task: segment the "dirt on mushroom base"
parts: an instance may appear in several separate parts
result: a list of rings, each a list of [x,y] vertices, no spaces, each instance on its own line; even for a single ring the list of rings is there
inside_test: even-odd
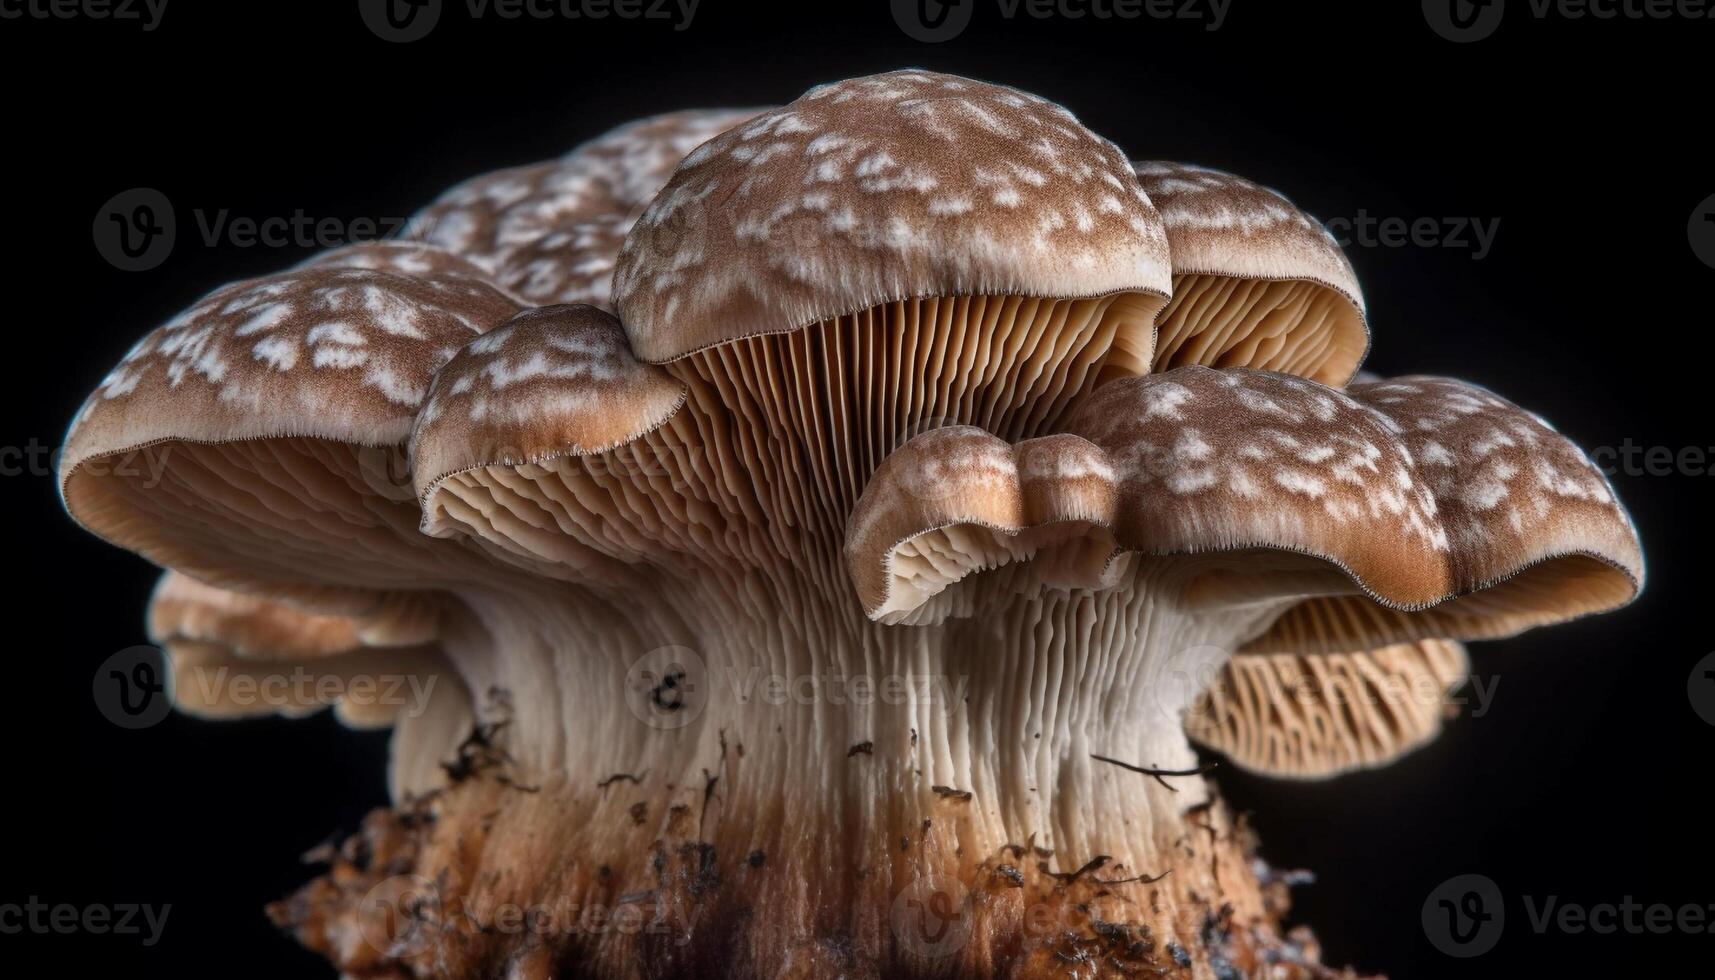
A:
[[[698,977],[756,975],[797,977],[1012,977],[1016,978],[1191,977],[1230,980],[1264,975],[1281,980],[1359,980],[1359,973],[1322,966],[1319,945],[1307,926],[1287,927],[1289,876],[1274,874],[1256,854],[1256,837],[1218,799],[1189,809],[1174,874],[1153,877],[1109,874],[1100,855],[1078,864],[1026,841],[1006,847],[925,889],[907,888],[890,907],[864,910],[854,917],[880,929],[829,931],[787,942],[759,928],[745,897],[769,891],[767,854],[726,855],[711,841],[670,832],[655,840],[644,857],[656,884],[648,890],[623,892],[612,864],[573,858],[579,882],[553,880],[554,898],[534,902],[517,890],[519,867],[491,867],[491,846],[517,830],[500,824],[551,822],[555,793],[527,795],[489,773],[478,773],[448,788],[395,808],[374,810],[354,835],[305,856],[329,869],[267,910],[275,924],[355,978],[503,976],[524,980],[592,976]],[[1154,922],[1167,888],[1184,904],[1178,916],[1195,924],[1192,943],[1163,938]],[[1233,892],[1244,908],[1222,899],[1222,880],[1250,879]],[[738,889],[722,885],[749,877]]]

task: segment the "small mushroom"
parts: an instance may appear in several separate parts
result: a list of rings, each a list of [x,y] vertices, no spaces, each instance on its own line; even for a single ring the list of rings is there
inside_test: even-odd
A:
[[[407,222],[415,239],[461,255],[493,278],[494,283],[533,304],[584,303],[606,306],[615,256],[630,227],[685,154],[712,137],[760,112],[756,109],[711,109],[674,112],[627,124],[582,145],[557,160],[500,171],[460,184]]]
[[[1486,639],[1617,607],[1633,598],[1644,577],[1635,531],[1599,470],[1574,446],[1536,417],[1475,386],[1439,378],[1406,378],[1336,389],[1281,374],[1193,366],[1107,385],[1083,402],[1062,433],[1014,444],[972,427],[947,427],[915,438],[885,463],[854,512],[847,548],[858,590],[872,619],[893,620],[979,608],[939,595],[979,569],[1039,559],[1043,580],[1100,587],[1145,559],[1189,554],[1205,566],[1186,587],[1185,603],[1236,618],[1267,609],[1266,624],[1246,646],[1253,650],[1348,651],[1430,636]],[[1201,556],[1269,552],[1261,561],[1208,561]]]
[[[1189,364],[1265,369],[1294,374],[1334,386],[1348,382],[1367,352],[1369,339],[1360,288],[1350,264],[1328,231],[1278,193],[1227,173],[1184,164],[1145,162],[1134,164],[1141,184],[1158,207],[1167,235],[1173,264],[1172,299],[1159,317],[1156,371]]]
[[[1339,252],[1285,199],[1225,174],[1129,161],[1060,106],[1012,89],[923,70],[823,85],[781,109],[670,115],[619,130],[556,162],[475,179],[428,208],[416,240],[343,248],[285,273],[222,288],[144,339],[96,390],[74,423],[61,473],[66,508],[96,534],[170,569],[152,605],[152,630],[182,672],[304,670],[340,679],[380,669],[440,680],[420,712],[338,709],[354,724],[394,723],[391,812],[373,816],[346,859],[271,910],[277,922],[348,975],[692,975],[1057,976],[1075,962],[1103,975],[1216,974],[1222,963],[1270,963],[1317,972],[1254,868],[1252,845],[1197,764],[1192,737],[1250,769],[1304,778],[1388,761],[1433,735],[1440,718],[1398,685],[1444,692],[1466,669],[1460,640],[1499,637],[1625,604],[1644,581],[1635,530],[1599,471],[1547,423],[1480,388],[1435,377],[1349,382],[1369,342],[1359,290]],[[405,876],[434,885],[409,942],[376,942],[371,892]],[[483,910],[539,909],[552,929],[498,929]],[[181,704],[206,715],[250,708],[213,695]],[[575,911],[600,908],[616,927],[592,929]],[[931,920],[962,929],[948,950]]]
[[[372,265],[382,254],[395,263],[402,253],[359,246],[360,264],[345,250],[287,273],[223,287],[138,342],[85,404],[73,426],[62,462],[62,488],[68,510],[91,531],[215,587],[293,596],[328,611],[367,614],[392,591],[421,589],[464,560],[417,533],[418,514],[401,449],[435,372],[473,337],[517,313],[516,303],[486,281],[439,270],[463,265],[449,255],[433,270],[410,274]]]
[[[1122,153],[1056,104],[1014,89],[923,71],[901,71],[825,85],[724,133],[690,153],[646,210],[621,251],[613,283],[615,306],[640,359],[667,362],[739,340],[806,330],[805,341],[845,355],[848,372],[873,364],[872,376],[828,379],[857,387],[913,385],[900,414],[953,415],[958,397],[979,398],[995,379],[1034,380],[1043,387],[1007,392],[1017,406],[1076,394],[1095,371],[1147,372],[1153,345],[1152,317],[1170,294],[1171,263],[1162,221]],[[889,347],[875,348],[876,321],[887,317],[910,325]],[[731,345],[734,351],[758,350],[754,343]]]
[[[1219,752],[1244,769],[1277,777],[1316,778],[1356,769],[1387,765],[1429,741],[1440,731],[1448,704],[1446,697],[1465,682],[1470,666],[1463,644],[1444,639],[1392,644],[1374,650],[1323,654],[1237,654],[1185,715],[1187,734],[1197,743]]]
[[[353,727],[389,727],[403,712],[424,713],[439,681],[453,673],[433,644],[436,632],[435,607],[409,594],[363,618],[319,613],[251,595],[213,588],[171,571],[160,582],[149,606],[149,637],[168,652],[175,680],[174,705],[188,714],[211,718],[274,714],[296,717],[332,705],[341,721]]]

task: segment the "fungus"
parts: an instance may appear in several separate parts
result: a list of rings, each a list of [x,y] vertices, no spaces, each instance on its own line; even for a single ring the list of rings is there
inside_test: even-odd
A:
[[[1442,694],[1465,670],[1461,640],[1500,637],[1629,602],[1644,578],[1634,529],[1598,470],[1544,422],[1481,388],[1440,378],[1349,381],[1369,344],[1361,297],[1338,248],[1282,197],[1232,177],[1169,164],[1133,164],[1064,109],[1014,89],[910,70],[822,86],[782,109],[664,116],[591,143],[558,162],[471,181],[431,207],[415,241],[344,248],[288,272],[220,289],[143,340],[96,390],[73,424],[61,475],[66,508],[93,532],[170,570],[152,605],[152,630],[178,668],[265,672],[289,663],[342,679],[381,671],[437,680],[416,712],[340,710],[357,724],[393,723],[392,812],[374,815],[349,859],[272,909],[276,920],[351,976],[1059,976],[1069,964],[1116,975],[1275,963],[1276,975],[1318,976],[1313,943],[1282,930],[1248,842],[1197,763],[1192,737],[1250,769],[1305,778],[1388,761],[1434,735]],[[488,915],[514,905],[540,913],[521,931]],[[211,696],[183,706],[207,714],[235,708]]]

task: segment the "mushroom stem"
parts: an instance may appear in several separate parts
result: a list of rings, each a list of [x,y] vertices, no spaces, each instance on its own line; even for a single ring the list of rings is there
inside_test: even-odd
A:
[[[1049,590],[1014,600],[995,616],[889,627],[868,621],[850,595],[829,596],[806,579],[782,575],[765,586],[748,576],[709,570],[660,588],[649,606],[618,607],[575,593],[471,593],[443,627],[442,643],[477,701],[484,764],[459,770],[450,786],[400,786],[433,819],[414,821],[410,861],[310,886],[278,914],[348,972],[389,950],[349,940],[385,870],[434,882],[436,917],[400,942],[401,960],[429,976],[503,975],[531,954],[607,976],[699,965],[689,975],[770,975],[800,963],[803,976],[848,975],[852,961],[881,976],[977,975],[1008,964],[1030,971],[1063,955],[1112,957],[1130,968],[1240,960],[1267,946],[1289,961],[1299,957],[1276,931],[1279,903],[1265,899],[1246,844],[1203,779],[1168,787],[1098,764],[1097,747],[1165,763],[1163,774],[1200,775],[1180,717],[1233,647],[1279,610],[1194,616],[1186,596],[1202,560],[1123,559],[1113,589]],[[1019,573],[1006,566],[959,587],[1007,593]],[[538,924],[494,919],[513,907]]]

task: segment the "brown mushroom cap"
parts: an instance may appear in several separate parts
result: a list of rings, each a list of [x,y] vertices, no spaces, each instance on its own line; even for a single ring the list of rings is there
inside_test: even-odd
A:
[[[586,532],[611,541],[608,555],[628,560],[639,546],[625,530],[630,516],[600,507],[580,520],[561,508],[576,510],[579,459],[616,451],[666,422],[686,400],[686,387],[657,366],[633,359],[618,321],[605,312],[583,304],[530,310],[467,346],[440,372],[412,435],[413,467],[426,533],[447,537],[458,527],[528,558],[614,571],[589,553],[574,559],[572,539]],[[528,502],[539,491],[548,495]]]
[[[401,450],[434,374],[464,343],[518,311],[515,303],[485,282],[438,270],[460,267],[456,259],[424,252],[411,259],[435,270],[419,276],[391,271],[406,251],[359,246],[292,271],[221,288],[139,342],[85,404],[72,428],[61,464],[62,491],[68,511],[89,529],[160,564],[225,588],[292,591],[304,600],[332,601],[338,593],[359,612],[374,605],[373,590],[420,587],[439,562],[425,551]]]
[[[469,339],[518,307],[484,281],[440,270],[466,268],[458,258],[424,249],[426,273],[402,274],[397,264],[379,257],[399,254],[391,247],[365,244],[331,253],[291,271],[221,287],[140,341],[102,383],[77,420],[67,454],[75,461],[173,436],[199,438],[310,433],[362,444],[401,438],[407,431],[434,371]]]
[[[488,282],[487,274],[472,262],[432,245],[402,240],[383,240],[353,244],[314,256],[300,265],[298,269],[348,269],[384,272],[409,277],[454,277],[476,282]]]
[[[1299,375],[1334,387],[1347,383],[1367,352],[1369,340],[1361,291],[1349,262],[1326,230],[1277,192],[1232,175],[1186,164],[1144,161],[1134,165],[1140,181],[1160,213],[1170,247],[1173,277],[1172,297],[1158,319],[1155,367],[1159,371],[1189,364],[1263,369]]]
[[[640,359],[660,362],[741,338],[785,332],[890,303],[934,297],[989,296],[1084,298],[1131,292],[1167,297],[1170,265],[1161,221],[1122,154],[1055,104],[1009,88],[923,71],[901,71],[824,85],[703,145],[684,160],[628,237],[614,279],[615,302]],[[1123,342],[1148,362],[1148,315]]]
[[[685,155],[704,141],[755,115],[760,109],[710,109],[673,112],[624,125],[582,145],[559,159],[484,175],[456,186],[412,219],[412,232],[418,239],[467,259],[501,286],[534,304],[579,303],[607,304],[615,256],[634,220]]]
[[[367,243],[334,250],[288,272],[224,287],[140,342],[103,384],[74,423],[63,468],[65,504],[90,529],[151,558],[234,588],[318,588],[322,602],[339,592],[360,611],[373,597],[304,581],[320,581],[331,556],[336,578],[369,579],[386,557],[372,552],[377,532],[386,527],[394,556],[422,548],[401,531],[414,521],[403,446],[435,372],[473,337],[513,316],[527,298],[566,296],[604,301],[614,257],[631,220],[687,150],[756,110],[692,110],[636,122],[585,144],[559,161],[478,178],[451,191],[413,223],[426,240]],[[355,547],[364,552],[354,564],[337,561]]]
[[[1240,768],[1273,777],[1318,778],[1352,770],[1386,765],[1432,740],[1440,731],[1448,706],[1447,696],[1465,681],[1470,666],[1463,644],[1445,640],[1421,640],[1357,652],[1321,654],[1237,654],[1227,661],[1209,688],[1185,715],[1186,730],[1193,740],[1224,755]]]
[[[413,471],[424,496],[449,474],[483,465],[539,462],[553,455],[593,455],[628,443],[664,422],[685,401],[685,386],[655,366],[642,363],[631,356],[621,326],[612,315],[587,304],[530,309],[466,346],[440,371],[420,413],[413,437]]]
[[[1281,556],[1205,573],[1192,596],[1207,611],[1293,596],[1304,598],[1255,641],[1259,650],[1294,652],[1353,651],[1423,637],[1488,638],[1619,606],[1634,596],[1644,576],[1635,531],[1599,471],[1573,446],[1537,418],[1480,388],[1443,379],[1409,378],[1339,390],[1283,375],[1190,367],[1102,387],[1068,421],[1069,433],[1012,445],[972,429],[921,435],[884,464],[853,514],[846,545],[850,568],[871,617],[901,619],[970,572],[1052,550],[1054,574],[1064,574],[1069,548],[1085,584],[1099,585],[1105,565],[1092,559],[1119,551],[1159,556],[1273,551]]]
[[[416,695],[427,699],[440,684],[458,687],[461,683],[434,645],[438,608],[423,596],[397,595],[362,617],[319,612],[294,605],[212,587],[171,571],[159,583],[149,605],[149,638],[167,651],[173,666],[175,707],[206,719],[276,714],[297,717],[332,705],[341,721],[356,728],[392,725],[409,704],[401,693],[409,681]],[[428,705],[415,705],[413,709],[422,714]]]
[[[438,631],[438,608],[418,594],[406,593],[378,597],[375,608],[363,614],[329,613],[210,586],[171,570],[163,575],[150,601],[148,619],[151,638],[218,642],[239,656],[254,660],[335,656],[366,647],[406,647],[432,643]]]
[[[635,214],[654,198],[683,159],[700,145],[765,111],[766,107],[682,109],[630,122],[620,126],[577,147],[562,161],[568,169],[587,173],[619,210]]]

